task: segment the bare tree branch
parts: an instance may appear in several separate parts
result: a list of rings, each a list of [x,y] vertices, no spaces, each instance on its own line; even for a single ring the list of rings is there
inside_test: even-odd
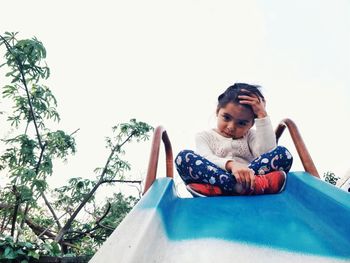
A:
[[[141,184],[142,181],[138,180],[119,180],[115,179],[117,180],[103,180],[101,183],[101,184],[106,183],[134,183]]]
[[[15,207],[14,205],[14,210],[12,218],[11,235],[13,237],[14,237],[15,227],[17,219],[18,212],[20,204],[20,196],[15,185],[13,187],[13,192],[16,198]]]
[[[101,227],[106,228],[106,227],[100,224],[103,219],[107,216],[111,208],[111,204],[109,203],[108,202],[108,206],[106,210],[102,216],[96,221],[96,226],[88,230],[84,231],[67,231],[67,235],[69,233],[79,233],[75,236],[70,238],[69,240],[74,240],[78,239],[83,236],[87,235],[99,228]],[[109,228],[110,230],[114,230],[114,228]]]
[[[33,231],[36,235],[40,238],[44,235],[52,239],[53,239],[57,236],[52,231],[46,228],[34,223],[34,222],[29,219],[26,219],[25,222]]]
[[[42,193],[41,196],[42,196],[44,200],[46,205],[50,211],[53,216],[56,223],[59,229],[63,228],[62,227],[56,214],[51,205],[46,197],[44,193]]]
[[[78,129],[71,133],[70,136],[74,135],[76,133],[81,129],[79,127]]]

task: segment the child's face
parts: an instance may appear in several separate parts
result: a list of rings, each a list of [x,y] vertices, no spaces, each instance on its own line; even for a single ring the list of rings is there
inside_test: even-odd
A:
[[[248,108],[241,105],[240,104],[228,103],[225,107],[221,108],[217,112],[217,132],[223,136],[229,138],[238,139],[243,137],[254,124],[254,115],[253,111]]]

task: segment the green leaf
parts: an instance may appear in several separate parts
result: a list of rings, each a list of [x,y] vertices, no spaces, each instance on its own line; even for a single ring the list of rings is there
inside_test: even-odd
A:
[[[44,192],[48,185],[47,184],[46,180],[35,180],[33,183],[37,188],[40,192]]]
[[[16,255],[11,247],[6,247],[5,251],[4,252],[4,258],[9,259],[15,259],[16,257]]]
[[[61,254],[61,250],[60,246],[57,242],[53,241],[54,242],[51,242],[52,249],[51,251],[54,256],[57,256]]]
[[[18,249],[14,252],[18,255],[26,255],[26,254],[22,249]]]
[[[25,242],[23,245],[27,248],[29,249],[33,249],[34,247],[34,245],[33,244],[29,242]]]
[[[29,251],[28,254],[29,257],[32,257],[38,260],[40,257],[40,255],[34,251]]]
[[[76,187],[79,188],[83,188],[84,187],[84,183],[85,182],[81,181],[77,183]]]

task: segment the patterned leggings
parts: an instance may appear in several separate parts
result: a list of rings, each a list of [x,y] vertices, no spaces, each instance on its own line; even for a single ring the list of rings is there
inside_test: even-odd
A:
[[[177,156],[175,160],[176,168],[180,176],[186,185],[190,183],[202,183],[215,185],[220,187],[224,195],[230,195],[234,194],[233,188],[236,183],[235,177],[227,171],[218,167],[218,166],[190,150],[182,150]],[[254,171],[256,175],[263,175],[273,171],[282,170],[287,173],[292,166],[293,158],[289,151],[284,146],[277,146],[275,149],[263,154],[252,161],[248,166],[248,167]]]

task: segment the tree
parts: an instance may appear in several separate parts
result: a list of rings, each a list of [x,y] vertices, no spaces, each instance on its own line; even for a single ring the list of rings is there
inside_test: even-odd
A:
[[[133,140],[142,141],[149,139],[149,133],[153,128],[147,124],[133,119],[129,122],[116,125],[112,128],[113,135],[106,139],[107,148],[110,152],[105,164],[94,171],[98,174],[96,180],[83,179],[79,177],[70,179],[68,185],[52,190],[47,183],[47,177],[53,175],[53,159],[65,159],[76,151],[75,132],[69,134],[61,130],[52,131],[47,124],[51,122],[60,122],[60,117],[56,109],[57,101],[50,89],[41,83],[50,76],[50,70],[44,61],[46,57],[46,51],[42,43],[37,38],[17,40],[17,33],[5,33],[0,39],[0,45],[5,47],[5,58],[6,62],[0,65],[8,70],[6,77],[10,78],[11,82],[3,87],[2,97],[9,100],[13,103],[13,111],[9,114],[7,119],[13,131],[8,138],[1,140],[7,147],[0,157],[0,170],[7,174],[9,182],[0,192],[0,232],[3,236],[2,244],[11,244],[31,238],[35,243],[39,240],[44,244],[60,249],[64,253],[81,253],[84,247],[95,247],[102,242],[115,226],[111,220],[115,220],[115,208],[121,205],[125,208],[121,214],[125,215],[125,211],[130,210],[137,200],[123,195],[115,195],[117,202],[109,200],[109,204],[99,208],[95,202],[94,196],[97,190],[101,185],[119,182],[142,183],[138,181],[126,181],[124,175],[130,168],[130,164],[121,158],[125,152],[125,145]],[[88,204],[93,208],[93,212],[87,213],[91,216],[87,223],[81,224],[77,217],[87,210]],[[48,199],[47,194],[53,195]],[[57,215],[64,212],[64,216]],[[45,209],[41,204],[45,204]],[[92,241],[95,246],[91,246]]]

